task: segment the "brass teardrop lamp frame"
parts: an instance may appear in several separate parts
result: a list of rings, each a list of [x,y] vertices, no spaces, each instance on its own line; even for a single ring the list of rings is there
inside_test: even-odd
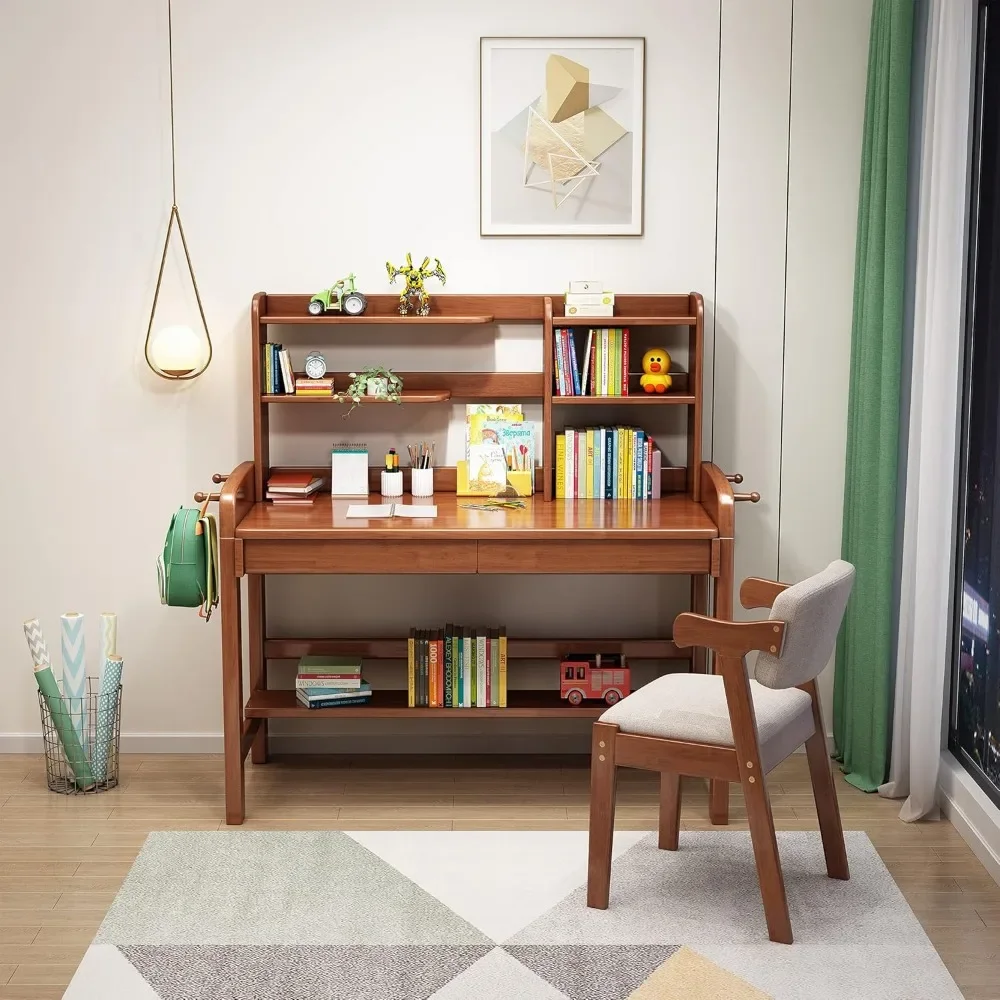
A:
[[[145,339],[144,352],[146,363],[155,374],[169,381],[191,380],[202,374],[210,365],[213,355],[213,347],[177,201],[176,186],[176,163],[172,29],[172,0],[167,0],[168,14],[168,53],[171,156],[172,202]],[[175,222],[180,236],[185,259],[208,348],[208,356],[201,366],[189,371],[172,372],[159,369],[150,358],[150,341],[173,227]]]

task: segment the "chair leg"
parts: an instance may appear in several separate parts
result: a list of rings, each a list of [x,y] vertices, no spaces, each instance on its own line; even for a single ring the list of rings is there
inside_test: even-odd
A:
[[[827,873],[830,878],[848,880],[850,875],[842,824],[833,776],[822,730],[818,728],[806,743],[806,748],[812,785],[824,851]]]
[[[792,944],[793,939],[788,907],[769,798],[763,776],[758,767],[756,775],[749,774],[744,777],[742,784],[765,915],[770,940],[780,943]]]
[[[710,820],[713,825],[728,825],[729,817],[729,782],[721,779],[709,779],[709,812]]]
[[[609,902],[616,787],[615,738],[619,727],[598,722],[593,725],[591,775],[587,906],[606,910]]]
[[[658,845],[660,849],[675,851],[678,849],[681,796],[681,775],[673,772],[661,772]]]

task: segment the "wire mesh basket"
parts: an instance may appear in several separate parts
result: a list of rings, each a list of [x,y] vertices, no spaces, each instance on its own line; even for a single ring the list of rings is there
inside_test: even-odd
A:
[[[105,692],[98,692],[96,679],[88,678],[86,693],[83,697],[61,697],[57,699],[38,693],[46,766],[47,783],[50,790],[63,794],[95,793],[113,788],[118,785],[121,699],[122,685]]]

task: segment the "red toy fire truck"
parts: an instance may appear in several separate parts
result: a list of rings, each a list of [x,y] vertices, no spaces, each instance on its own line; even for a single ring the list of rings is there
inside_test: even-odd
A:
[[[626,664],[624,655],[614,654],[570,654],[563,659],[560,666],[561,672],[560,695],[573,706],[579,706],[585,699],[602,700],[609,705],[613,705],[630,693],[630,670]]]

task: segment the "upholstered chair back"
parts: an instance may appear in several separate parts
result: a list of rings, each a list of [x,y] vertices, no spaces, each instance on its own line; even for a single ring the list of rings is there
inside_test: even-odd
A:
[[[836,560],[819,573],[789,587],[776,597],[769,619],[785,621],[786,627],[782,649],[777,655],[762,651],[758,655],[753,677],[760,683],[771,688],[791,688],[812,680],[824,669],[833,653],[855,576],[854,566],[844,560]]]

